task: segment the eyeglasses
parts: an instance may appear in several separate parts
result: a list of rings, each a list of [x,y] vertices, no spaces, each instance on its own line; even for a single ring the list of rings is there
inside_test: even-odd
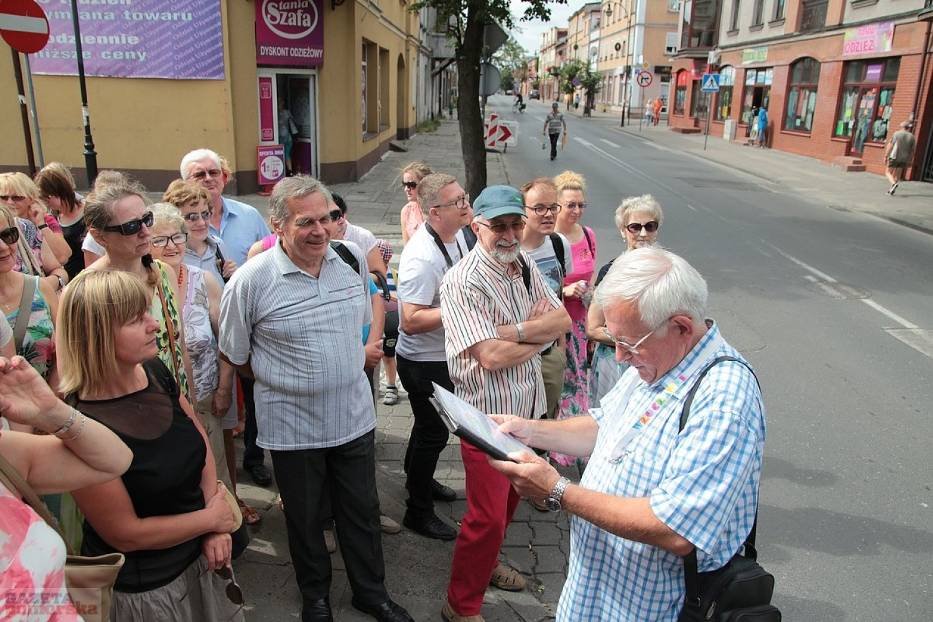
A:
[[[244,601],[242,589],[236,581],[231,567],[226,565],[214,571],[218,576],[227,581],[225,589],[225,593],[229,601],[237,605],[243,605]]]
[[[302,217],[295,220],[295,226],[302,228],[312,227],[316,223],[325,227],[333,223],[338,221],[343,217],[343,213],[338,209],[331,211],[326,215],[317,219],[305,217]]]
[[[603,332],[614,344],[617,348],[621,348],[632,355],[638,355],[639,353],[638,347],[648,339],[651,335],[662,327],[670,318],[667,318],[660,324],[633,344],[630,344],[625,340],[617,338],[611,334],[607,328],[603,327]]]
[[[20,195],[0,195],[0,200],[5,201],[12,201],[17,202],[25,200],[27,197]]]
[[[548,214],[555,215],[561,211],[561,205],[557,203],[547,205],[543,204],[538,204],[531,206],[526,205],[525,208],[533,211],[537,216],[544,216]]]
[[[653,233],[658,230],[660,224],[656,221],[650,221],[644,224],[635,222],[626,225],[626,229],[633,234],[639,234],[643,228],[648,233]]]
[[[222,170],[218,169],[210,169],[206,171],[202,170],[196,172],[191,175],[194,179],[202,180],[211,177],[211,178],[218,177],[222,176]]]
[[[186,221],[191,222],[196,222],[200,220],[208,221],[212,214],[212,210],[205,210],[207,211],[193,212],[184,215],[183,217]]]
[[[410,190],[414,190],[417,188],[418,182],[408,182],[404,181],[400,184],[405,188],[406,188]]]
[[[119,225],[114,225],[103,227],[103,231],[120,233],[125,236],[135,235],[141,230],[142,226],[152,227],[154,220],[152,211],[145,213],[141,218],[129,221]]]
[[[187,242],[188,237],[188,233],[178,233],[171,236],[159,236],[151,238],[151,243],[153,247],[166,247],[170,240],[175,246],[179,246]]]
[[[462,210],[467,208],[470,204],[470,198],[468,194],[464,194],[456,199],[447,203],[435,205],[435,207],[439,208],[450,207],[454,206]]]
[[[481,225],[489,229],[497,235],[503,235],[510,229],[516,233],[522,232],[525,227],[525,220],[518,220],[511,223],[499,223],[491,224],[480,221],[476,221]]]
[[[4,242],[6,245],[11,246],[16,245],[20,237],[19,227],[13,226],[0,231],[0,241]]]
[[[570,211],[579,210],[583,210],[587,207],[587,203],[583,202],[570,202],[566,204],[566,208]]]

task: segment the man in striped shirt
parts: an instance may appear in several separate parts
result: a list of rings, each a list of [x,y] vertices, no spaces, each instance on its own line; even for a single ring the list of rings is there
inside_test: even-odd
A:
[[[270,217],[280,241],[270,250],[253,258],[235,272],[222,296],[220,348],[225,358],[243,373],[255,376],[255,399],[259,446],[270,450],[277,481],[285,507],[290,552],[302,598],[302,621],[330,621],[332,616],[329,600],[331,568],[323,534],[324,496],[330,495],[342,552],[353,593],[352,606],[384,622],[412,622],[408,613],[389,598],[384,583],[385,575],[375,477],[375,407],[364,370],[363,325],[371,322],[372,315],[366,259],[355,243],[345,245],[357,261],[359,271],[354,270],[330,244],[329,226],[341,216],[339,210],[331,210],[332,197],[327,188],[314,178],[298,176],[279,181],[270,198]]]
[[[447,362],[457,395],[485,413],[514,413],[529,419],[545,413],[545,395],[540,366],[540,352],[570,329],[570,319],[553,290],[548,286],[533,260],[521,251],[519,243],[524,226],[525,208],[521,192],[510,186],[490,186],[475,200],[472,228],[479,241],[472,251],[445,274],[441,287],[441,313],[444,327]],[[461,450],[466,476],[467,509],[455,547],[447,601],[442,613],[447,622],[479,622],[484,592],[495,572],[508,577],[510,569],[497,567],[498,552],[519,498],[507,479],[490,467],[483,452],[462,440]],[[521,577],[513,570],[513,582],[521,583]]]

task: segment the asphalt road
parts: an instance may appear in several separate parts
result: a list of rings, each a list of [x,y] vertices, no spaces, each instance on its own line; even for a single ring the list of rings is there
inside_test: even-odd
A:
[[[812,200],[760,178],[658,147],[615,129],[619,120],[567,118],[570,140],[553,163],[539,141],[548,105],[533,101],[522,116],[511,111],[512,98],[492,97],[487,110],[519,123],[519,143],[507,150],[507,169],[512,185],[570,169],[583,173],[588,182],[586,223],[597,232],[599,266],[621,252],[624,246],[612,220],[615,208],[625,196],[652,193],[666,210],[660,243],[687,258],[708,279],[712,315],[720,323],[725,338],[742,351],[754,365],[764,388],[768,428],[758,533],[760,560],[776,577],[775,601],[788,621],[933,621],[933,419],[933,236],[868,217],[826,209],[815,196]]]

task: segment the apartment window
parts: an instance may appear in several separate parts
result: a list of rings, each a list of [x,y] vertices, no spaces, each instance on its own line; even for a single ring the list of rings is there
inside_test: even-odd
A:
[[[733,0],[730,23],[730,31],[738,31],[738,23],[740,10],[740,0]]]
[[[390,125],[389,118],[390,113],[389,82],[390,69],[389,56],[389,51],[384,48],[379,48],[379,74],[378,78],[379,82],[379,131],[387,129]]]
[[[821,30],[825,27],[827,12],[828,0],[803,0],[800,27],[800,32],[808,32]]]
[[[763,24],[763,20],[764,0],[754,0],[752,22],[752,26],[760,26]]]
[[[677,73],[675,92],[675,96],[673,113],[683,115],[685,111],[686,91],[689,77],[687,71],[682,70]]]
[[[773,76],[773,68],[763,68],[761,69],[748,69],[745,73],[745,83],[742,106],[741,122],[748,125],[757,115],[760,108],[770,109],[770,93]]]
[[[844,74],[844,85],[834,129],[834,136],[852,138],[850,153],[861,154],[865,142],[885,142],[888,132],[888,127],[893,110],[893,100],[899,69],[899,58],[853,61],[845,63]]]
[[[775,0],[774,3],[773,20],[776,21],[783,20],[785,16],[785,0]]]
[[[813,121],[817,100],[817,93],[820,70],[820,63],[812,58],[803,58],[791,64],[791,75],[784,126],[785,130],[804,132],[809,134],[812,130]]]
[[[720,90],[717,98],[717,102],[714,119],[718,121],[724,121],[731,116],[735,75],[735,71],[733,67],[729,66],[725,66],[720,69]]]
[[[667,32],[665,42],[665,54],[672,56],[677,53],[677,44],[678,32]]]
[[[715,45],[718,33],[718,26],[717,13],[718,0],[694,0],[687,4],[684,11],[683,38],[681,44],[681,49],[694,48],[711,48]]]

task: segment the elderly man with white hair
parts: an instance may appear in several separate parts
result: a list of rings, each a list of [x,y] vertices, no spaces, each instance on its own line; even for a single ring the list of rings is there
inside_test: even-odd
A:
[[[695,562],[700,573],[722,568],[742,548],[755,522],[765,433],[764,407],[755,374],[737,351],[722,338],[717,324],[706,318],[707,286],[700,274],[681,257],[655,247],[630,250],[618,258],[595,294],[606,316],[606,331],[616,345],[616,359],[631,366],[590,415],[558,421],[496,416],[501,429],[534,447],[590,458],[580,484],[572,484],[545,461],[530,453],[513,456],[519,463],[491,461],[492,466],[507,476],[520,495],[544,500],[551,510],[573,514],[568,576],[559,601],[557,620],[562,622],[596,620],[677,621],[685,602],[685,564]]]

